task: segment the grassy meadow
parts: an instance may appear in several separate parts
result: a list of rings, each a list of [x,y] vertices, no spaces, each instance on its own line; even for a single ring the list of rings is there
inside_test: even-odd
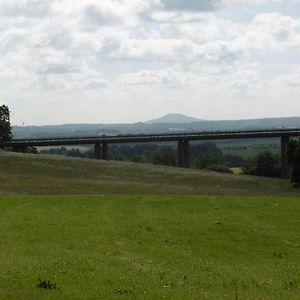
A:
[[[285,197],[160,196],[11,196],[0,198],[0,231],[1,237],[0,260],[0,299],[163,299],[300,299],[300,199]],[[56,284],[57,289],[49,290],[38,288],[39,279]]]
[[[106,162],[50,156],[17,154],[0,152],[0,299],[300,299],[300,205],[299,190],[291,188],[290,183],[286,180],[261,178],[235,174],[222,174],[206,171],[190,170],[122,162]]]
[[[48,195],[79,194],[83,195],[92,194],[147,194],[158,195],[165,194],[169,195],[176,194],[184,195],[189,194],[216,195],[300,195],[300,191],[292,189],[289,181],[280,179],[274,179],[234,174],[225,174],[201,170],[183,169],[171,167],[126,162],[104,161],[63,157],[0,152],[0,194],[4,195],[13,194]]]

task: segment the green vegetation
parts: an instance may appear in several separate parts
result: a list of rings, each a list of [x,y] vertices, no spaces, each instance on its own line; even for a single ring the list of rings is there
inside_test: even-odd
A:
[[[243,174],[243,172],[242,168],[231,168],[231,169],[234,174]]]
[[[222,173],[227,173],[232,174],[234,173],[228,166],[220,164],[213,164],[207,167],[208,170]]]
[[[279,179],[263,178],[242,175],[224,174],[202,170],[182,169],[171,167],[124,162],[108,161],[101,161],[53,156],[0,152],[0,194],[86,194],[177,194],[248,195],[276,195],[299,194],[298,190],[292,189],[288,181]]]
[[[150,163],[158,165],[177,166],[177,149],[174,143],[172,143],[165,145],[150,143],[150,144],[120,145],[109,145],[108,152],[108,157],[110,160],[123,161],[129,161],[139,163]],[[223,153],[214,143],[206,142],[204,143],[191,143],[190,150],[190,162],[192,168],[201,169],[205,169],[230,173],[230,168],[235,167],[241,167],[245,160],[241,157],[236,155],[228,154],[223,155]],[[90,146],[83,151],[79,148],[70,148],[65,147],[44,149],[40,150],[40,154],[50,154],[67,156],[71,157],[94,158],[94,148]]]
[[[300,230],[300,203],[299,190],[293,189],[287,180],[232,174],[222,174],[205,170],[189,170],[156,165],[111,161],[98,161],[89,159],[16,153],[0,151],[0,263],[0,299],[201,299],[299,299],[300,287]]]
[[[241,156],[245,159],[247,159],[257,155],[262,152],[269,151],[275,154],[280,155],[280,138],[261,138],[259,139],[247,139],[237,140],[225,141],[227,140],[221,141],[216,141],[214,142],[218,147],[224,154],[224,155],[228,154]]]
[[[300,287],[300,234],[299,227],[300,203],[298,198],[260,197],[153,196],[43,196],[17,196],[12,197],[0,197],[0,233],[1,237],[0,260],[0,299],[167,299],[299,299]]]
[[[260,153],[256,156],[252,158],[247,160],[242,169],[245,174],[269,177],[280,177],[280,169],[281,169],[279,156],[273,154],[269,151],[265,151]]]
[[[0,108],[0,143],[2,139],[3,140],[6,141],[11,139],[11,131],[10,116],[10,112],[8,106],[4,105],[1,105]]]

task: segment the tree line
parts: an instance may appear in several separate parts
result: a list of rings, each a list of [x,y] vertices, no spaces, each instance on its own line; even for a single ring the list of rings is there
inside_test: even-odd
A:
[[[110,144],[108,150],[108,160],[127,161],[142,163],[150,163],[158,165],[177,166],[177,148],[173,145],[144,144],[128,145],[116,145]],[[190,159],[191,167],[199,169],[208,169],[223,172],[231,173],[230,167],[241,167],[244,162],[243,158],[239,156],[230,154],[225,154],[213,143],[206,142],[208,143],[196,144],[190,146]],[[66,155],[67,156],[79,157],[94,158],[94,148],[87,151],[83,151],[78,148],[71,148],[61,147],[59,148],[51,148],[46,150],[42,150],[41,153],[46,154]]]

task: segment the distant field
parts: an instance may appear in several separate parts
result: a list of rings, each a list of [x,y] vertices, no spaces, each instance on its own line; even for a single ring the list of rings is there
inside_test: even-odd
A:
[[[225,154],[231,154],[240,156],[246,158],[252,157],[258,154],[263,151],[270,151],[276,154],[280,154],[280,140],[277,138],[267,138],[265,139],[252,139],[242,140],[220,141],[214,141],[217,145],[222,151]]]
[[[300,291],[300,202],[298,198],[271,197],[148,196],[17,196],[5,197],[1,196],[0,201],[0,299],[169,299],[299,299]],[[56,284],[58,290],[49,290],[38,288],[39,279]]]
[[[223,174],[208,171],[179,169],[179,168],[125,162],[101,161],[61,157],[0,152],[0,194],[29,194],[33,195],[70,194],[171,194],[238,195],[300,195],[300,191],[291,188],[290,182],[286,180],[265,178],[260,178],[252,176]]]

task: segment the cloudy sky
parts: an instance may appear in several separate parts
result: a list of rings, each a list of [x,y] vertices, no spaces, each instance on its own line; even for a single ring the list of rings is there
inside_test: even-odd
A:
[[[100,123],[133,122],[151,119],[172,112],[178,112],[205,119],[233,119],[300,115],[300,0],[8,0],[0,0],[0,103],[8,104],[12,112],[12,123],[19,124]]]

